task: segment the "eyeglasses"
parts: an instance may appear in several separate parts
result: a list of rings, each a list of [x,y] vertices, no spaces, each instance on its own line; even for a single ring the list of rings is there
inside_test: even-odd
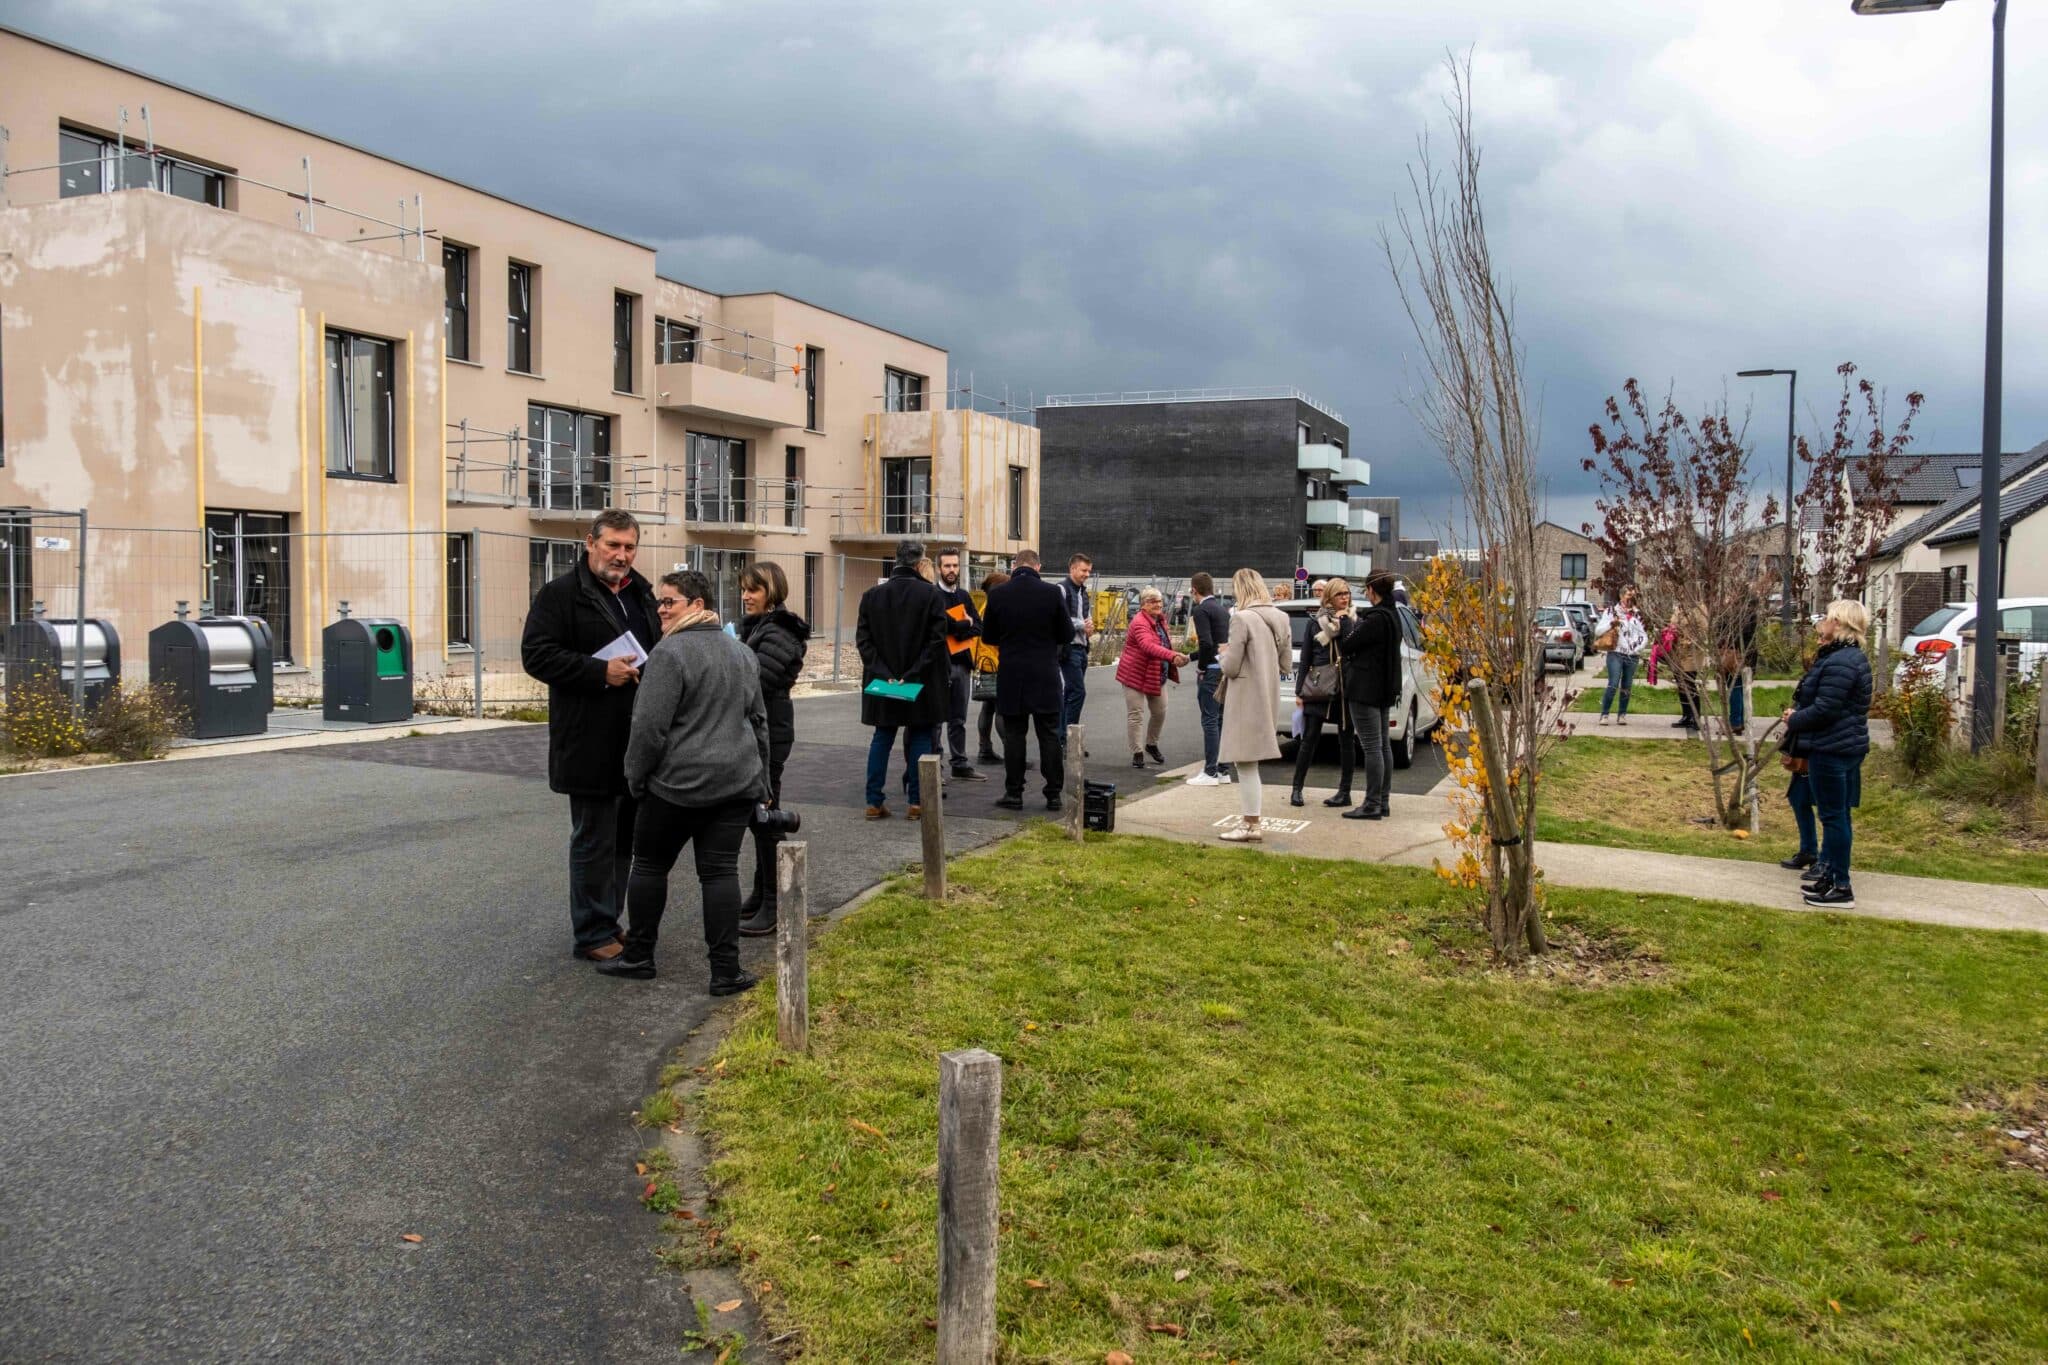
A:
[[[656,605],[658,610],[667,610],[682,606],[682,599],[678,597],[656,597]]]

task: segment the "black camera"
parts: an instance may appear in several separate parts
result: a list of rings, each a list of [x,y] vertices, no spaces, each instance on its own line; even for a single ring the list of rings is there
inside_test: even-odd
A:
[[[794,811],[771,807],[757,803],[752,816],[751,825],[753,829],[767,835],[784,837],[795,834],[799,831],[801,823],[799,814]]]

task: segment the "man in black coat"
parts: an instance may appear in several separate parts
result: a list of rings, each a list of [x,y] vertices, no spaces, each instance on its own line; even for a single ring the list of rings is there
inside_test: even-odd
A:
[[[1393,602],[1394,584],[1392,575],[1382,572],[1371,575],[1365,583],[1368,607],[1342,626],[1337,639],[1345,702],[1350,707],[1353,729],[1364,750],[1365,793],[1360,805],[1344,813],[1343,818],[1366,820],[1388,816],[1393,755],[1388,717],[1400,701],[1402,667],[1402,628]]]
[[[908,540],[898,543],[895,564],[888,579],[863,593],[858,609],[856,645],[863,663],[862,723],[873,728],[866,774],[866,817],[871,820],[886,818],[885,790],[888,762],[899,730],[903,731],[906,768],[904,783],[909,819],[921,816],[918,759],[934,750],[947,705],[946,615],[937,589],[918,574],[916,566],[925,555],[922,542]],[[897,699],[866,692],[867,686],[877,680],[922,684],[914,699]]]
[[[966,723],[972,682],[974,654],[972,643],[981,633],[981,616],[962,580],[961,553],[956,548],[941,549],[937,558],[938,592],[948,618],[946,628],[949,659],[946,729],[953,778],[978,782],[984,778],[972,766],[967,745]]]
[[[1061,657],[1074,640],[1076,626],[1060,590],[1042,580],[1038,553],[1025,549],[1016,556],[1013,578],[988,594],[982,625],[983,640],[1000,651],[997,674],[997,710],[1004,725],[1005,793],[995,804],[1008,809],[1022,809],[1027,727],[1036,729],[1047,809],[1059,810],[1065,774],[1059,727],[1064,693]]]
[[[618,642],[629,635],[643,657],[661,635],[653,589],[633,567],[640,532],[635,517],[613,508],[596,517],[586,539],[586,553],[571,570],[543,586],[530,605],[522,640],[523,669],[549,688],[549,782],[552,790],[570,797],[571,829],[569,883],[574,955],[603,962],[620,955],[619,917],[629,871],[637,804],[626,788],[623,765],[639,674],[637,663],[630,657],[598,658],[598,654],[625,655]]]

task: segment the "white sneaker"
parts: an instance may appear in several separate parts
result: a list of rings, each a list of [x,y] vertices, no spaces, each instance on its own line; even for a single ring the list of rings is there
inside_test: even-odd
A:
[[[1262,831],[1257,826],[1250,827],[1239,825],[1223,831],[1219,836],[1223,841],[1234,842],[1263,842]]]
[[[1186,783],[1193,786],[1208,787],[1226,785],[1226,781],[1223,777],[1199,771],[1187,778]]]
[[[1603,727],[1610,724],[1610,717],[1606,714],[1601,714],[1598,720],[1598,725]]]
[[[1618,718],[1617,724],[1624,727],[1628,725],[1628,717],[1624,714]]]

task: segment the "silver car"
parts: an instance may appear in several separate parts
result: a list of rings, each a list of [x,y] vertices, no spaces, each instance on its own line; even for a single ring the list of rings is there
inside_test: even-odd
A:
[[[1584,659],[1587,642],[1571,616],[1561,607],[1540,607],[1535,609],[1533,623],[1541,639],[1545,669],[1556,665],[1570,672],[1576,672]]]
[[[1402,630],[1400,683],[1401,694],[1388,719],[1395,767],[1406,768],[1412,765],[1418,743],[1426,743],[1439,721],[1434,699],[1434,678],[1423,654],[1418,618],[1409,606],[1397,603],[1395,608]],[[1293,658],[1298,661],[1302,644],[1318,604],[1309,600],[1289,600],[1274,603],[1288,618],[1292,630]],[[1285,756],[1292,758],[1296,743],[1291,734],[1293,708],[1293,666],[1281,684],[1282,704],[1276,720]]]

